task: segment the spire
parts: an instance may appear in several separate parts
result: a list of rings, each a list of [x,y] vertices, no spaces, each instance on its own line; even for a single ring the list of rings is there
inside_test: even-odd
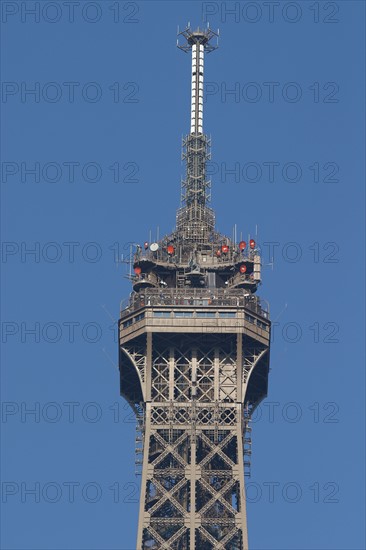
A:
[[[179,44],[179,37],[177,46],[186,53],[192,51],[191,102],[190,132],[183,140],[183,148],[182,159],[186,161],[186,176],[182,183],[182,192],[181,199],[182,205],[177,214],[177,232],[184,241],[202,243],[207,242],[215,227],[215,221],[214,212],[206,205],[210,200],[210,190],[211,182],[206,177],[206,163],[210,158],[210,148],[211,142],[207,135],[203,133],[203,100],[204,66],[204,54],[214,50],[218,47],[210,42],[213,37],[218,37],[218,33],[213,32],[208,26],[205,30],[192,31],[189,27],[177,35],[185,39],[184,44]]]
[[[213,37],[218,37],[218,34],[212,31],[208,26],[206,30],[201,31],[199,28],[193,32],[189,27],[177,35],[184,37],[186,42],[183,44],[177,44],[178,48],[186,52],[192,51],[191,110],[191,120],[190,133],[193,134],[203,133],[203,93],[204,71],[204,54],[215,50],[218,46],[213,46],[210,42]]]

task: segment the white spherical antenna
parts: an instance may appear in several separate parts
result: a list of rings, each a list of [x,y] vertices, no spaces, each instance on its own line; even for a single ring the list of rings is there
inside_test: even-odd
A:
[[[159,247],[158,243],[153,243],[150,245],[150,249],[152,252],[156,252],[159,248]]]

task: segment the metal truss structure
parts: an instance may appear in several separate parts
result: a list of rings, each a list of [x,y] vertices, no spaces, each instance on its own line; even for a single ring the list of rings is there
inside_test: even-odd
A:
[[[141,475],[141,493],[137,545],[138,550],[243,550],[248,548],[244,478],[250,471],[251,445],[250,417],[255,408],[267,393],[269,365],[270,325],[268,310],[255,294],[260,280],[260,257],[254,241],[237,243],[215,231],[215,213],[208,207],[210,183],[206,177],[206,163],[209,157],[210,141],[203,132],[203,77],[204,53],[216,48],[209,42],[216,34],[209,29],[194,31],[187,29],[181,33],[186,42],[179,48],[192,52],[192,87],[191,132],[183,141],[183,157],[186,161],[187,173],[182,185],[182,205],[177,214],[177,229],[157,243],[146,243],[137,249],[134,262],[133,292],[121,311],[119,337],[121,393],[135,410],[137,419],[136,454],[138,471]]]

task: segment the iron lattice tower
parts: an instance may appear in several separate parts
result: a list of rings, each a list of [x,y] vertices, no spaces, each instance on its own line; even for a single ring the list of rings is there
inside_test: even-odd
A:
[[[119,327],[119,336],[121,393],[136,411],[138,426],[136,442],[137,464],[141,466],[142,479],[137,544],[138,549],[206,550],[217,549],[243,550],[248,548],[244,478],[248,473],[251,452],[250,419],[253,410],[267,394],[269,363],[270,329],[269,313],[255,293],[260,282],[260,257],[254,240],[237,242],[216,232],[214,212],[208,207],[210,183],[206,176],[206,163],[209,158],[210,140],[203,132],[203,88],[204,54],[215,49],[210,40],[217,35],[208,28],[193,32],[188,28],[179,35],[184,42],[178,46],[192,55],[191,132],[183,139],[183,157],[186,162],[186,176],[182,184],[182,203],[177,215],[175,231],[157,242],[138,246],[134,258],[133,290],[127,303],[122,306]]]

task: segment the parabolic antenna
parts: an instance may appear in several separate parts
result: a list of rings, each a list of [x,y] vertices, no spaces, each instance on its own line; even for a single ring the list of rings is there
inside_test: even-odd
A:
[[[150,249],[152,252],[156,252],[159,248],[159,247],[158,243],[153,243],[150,245]]]

